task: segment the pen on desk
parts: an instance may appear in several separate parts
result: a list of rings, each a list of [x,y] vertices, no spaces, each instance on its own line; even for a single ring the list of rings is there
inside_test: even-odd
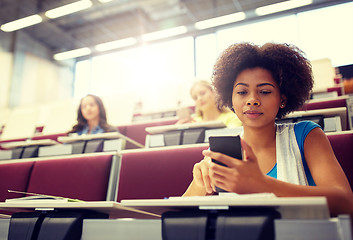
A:
[[[35,193],[25,192],[13,190],[8,190],[8,192],[15,193],[26,194],[36,196],[50,197],[53,198],[68,199],[68,202],[83,202],[83,201],[78,199],[74,199],[58,196],[57,196],[42,194]]]

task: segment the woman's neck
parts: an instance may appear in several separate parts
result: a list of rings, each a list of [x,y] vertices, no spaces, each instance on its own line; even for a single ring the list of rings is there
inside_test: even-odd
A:
[[[276,136],[276,125],[274,124],[268,125],[270,126],[260,128],[256,128],[244,126],[244,140],[253,148],[265,148],[270,146],[274,146],[272,145],[275,144]]]
[[[87,120],[87,124],[89,128],[89,133],[96,127],[99,125],[99,120],[97,119],[93,119],[88,121]]]

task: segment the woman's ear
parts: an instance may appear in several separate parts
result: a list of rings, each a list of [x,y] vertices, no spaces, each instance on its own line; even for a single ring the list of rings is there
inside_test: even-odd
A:
[[[285,95],[282,95],[281,97],[280,108],[284,108],[285,107],[287,103],[287,99]]]

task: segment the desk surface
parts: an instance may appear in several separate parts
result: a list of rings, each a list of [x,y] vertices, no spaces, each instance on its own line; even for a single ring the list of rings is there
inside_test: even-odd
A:
[[[2,142],[1,147],[8,149],[10,149],[20,147],[36,146],[38,145],[42,146],[49,145],[53,145],[58,144],[58,142],[54,140],[50,139],[41,139],[39,140],[34,140],[22,141],[18,141],[3,143]]]
[[[10,202],[12,203],[0,202],[0,209],[13,212],[34,211],[61,209],[78,209],[91,210],[103,213],[109,214],[110,218],[139,218],[143,219],[150,218],[159,218],[160,215],[129,207],[123,205],[117,202],[111,201],[98,201],[76,202],[45,202],[25,200],[26,201]]]
[[[148,127],[144,130],[147,130],[145,131],[151,134],[156,134],[163,133],[169,131],[178,130],[182,130],[196,128],[224,128],[227,126],[221,121],[209,121],[205,122],[199,122],[191,123],[179,124],[167,125],[151,127]]]
[[[121,203],[124,206],[130,207],[157,214],[162,214],[163,212],[177,210],[196,208],[203,209],[226,209],[234,207],[274,207],[281,212],[282,218],[287,219],[328,219],[330,216],[326,199],[325,197],[271,197],[259,195],[256,197],[225,197],[217,196],[195,197],[175,197],[167,199],[134,200],[122,200]]]
[[[69,209],[88,209],[109,214],[111,218],[159,218],[163,212],[170,211],[176,211],[190,209],[195,209],[206,210],[211,209],[226,210],[230,208],[263,207],[275,207],[281,214],[283,219],[328,219],[330,216],[327,203],[326,198],[322,197],[276,197],[260,194],[256,194],[249,197],[245,195],[239,197],[229,196],[224,197],[220,196],[192,197],[174,197],[167,199],[153,199],[131,200],[122,200],[121,203],[110,201],[69,202],[43,202],[32,200],[4,203],[0,203],[0,209],[3,210],[15,212],[40,210]]]
[[[304,111],[295,111],[285,116],[285,118],[297,117],[301,117],[318,115],[322,115],[327,117],[334,116],[338,116],[338,115],[344,118],[346,117],[346,113],[347,111],[346,107],[338,107],[336,108],[317,109],[316,109]]]
[[[120,134],[122,133],[116,132],[106,132],[108,133],[90,134],[76,135],[64,136],[58,137],[58,141],[64,143],[70,143],[78,141],[90,140],[97,139],[115,139],[120,138],[125,135]]]
[[[137,147],[144,148],[144,145],[143,145],[128,137],[118,132],[106,132],[108,133],[92,134],[78,135],[68,136],[64,136],[58,137],[58,141],[64,143],[70,143],[78,141],[92,140],[97,139],[116,139],[120,138],[132,143],[133,144],[137,146]]]
[[[297,111],[290,113],[283,118],[283,119],[288,118],[305,117],[321,115],[325,117],[331,117],[340,116],[342,129],[347,129],[347,121],[346,123],[347,115],[347,108],[345,107],[338,107],[336,108],[316,109],[312,110],[302,111]]]

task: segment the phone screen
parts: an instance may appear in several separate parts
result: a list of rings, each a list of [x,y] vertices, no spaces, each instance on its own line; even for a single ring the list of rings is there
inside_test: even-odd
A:
[[[215,152],[219,152],[229,156],[235,158],[242,160],[242,150],[239,136],[213,136],[209,137],[210,150]],[[225,166],[225,164],[219,162],[219,161],[213,159],[211,160],[215,162]]]
[[[242,160],[242,150],[239,136],[213,136],[209,137],[210,150],[216,152],[222,153],[231,157],[236,158]],[[214,159],[212,159],[212,161],[223,166],[227,166],[227,165],[221,162]],[[226,192],[226,191],[218,187],[216,187],[216,192]]]

